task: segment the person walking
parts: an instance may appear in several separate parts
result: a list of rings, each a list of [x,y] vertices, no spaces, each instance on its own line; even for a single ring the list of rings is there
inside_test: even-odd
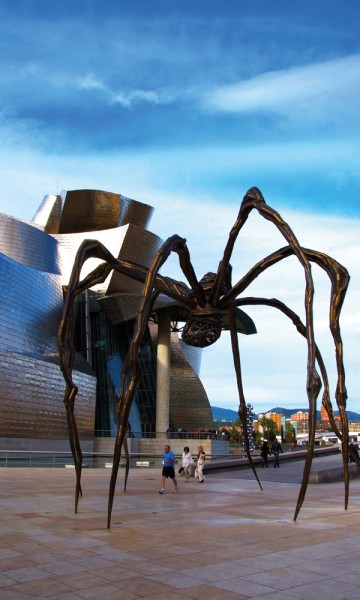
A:
[[[280,452],[283,453],[283,451],[280,442],[279,442],[276,437],[274,441],[272,444],[271,450],[274,455],[274,468],[276,468],[280,466],[279,463],[279,456]]]
[[[164,494],[165,490],[165,482],[168,477],[173,481],[175,489],[174,491],[177,492],[179,491],[177,481],[175,475],[174,465],[176,460],[175,456],[169,445],[164,445],[163,462],[161,482],[161,488],[159,492],[160,494]]]
[[[352,440],[349,446],[349,461],[350,463],[354,463],[356,462],[354,456],[354,454],[358,452],[358,449],[356,445],[355,447],[354,440]]]
[[[204,450],[202,446],[199,446],[198,449],[197,469],[198,473],[199,483],[203,483],[204,481],[204,477],[203,470],[206,459],[206,455]]]
[[[193,460],[189,447],[184,447],[182,458],[182,464],[183,472],[185,476],[185,482],[188,483],[191,476],[191,469],[193,462]]]
[[[264,440],[262,445],[260,449],[260,453],[263,460],[262,468],[263,467],[264,469],[264,467],[268,468],[268,457],[270,453],[270,451],[267,440]]]

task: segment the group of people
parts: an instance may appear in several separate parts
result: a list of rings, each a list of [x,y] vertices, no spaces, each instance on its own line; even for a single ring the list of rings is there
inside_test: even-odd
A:
[[[166,479],[171,479],[174,485],[175,492],[179,491],[178,483],[176,477],[175,470],[176,456],[167,443],[164,447],[162,466],[161,487],[159,491],[160,495],[165,493],[165,485]],[[280,467],[279,460],[279,456],[283,451],[282,447],[279,441],[275,438],[270,447],[266,439],[263,442],[260,451],[263,462],[263,468],[268,466],[268,455],[274,454],[274,468]],[[185,477],[185,483],[189,482],[192,475],[192,470],[194,465],[194,461],[191,453],[189,447],[185,446],[182,455],[181,466],[179,470],[179,474]],[[206,455],[202,446],[199,446],[198,449],[195,473],[200,483],[204,482],[204,475],[203,470],[206,459]]]
[[[263,462],[262,466],[268,468],[268,456],[273,453],[274,457],[274,468],[280,467],[279,460],[279,456],[283,451],[282,447],[279,441],[278,441],[276,437],[271,446],[270,448],[267,441],[268,440],[264,440],[262,445],[260,449],[260,452]]]
[[[165,493],[165,485],[166,479],[170,479],[173,481],[175,488],[175,492],[179,491],[178,485],[175,473],[175,466],[176,458],[169,445],[165,445],[164,448],[162,470],[160,495]],[[180,474],[185,476],[185,482],[188,483],[192,474],[192,470],[194,463],[194,461],[191,453],[189,447],[185,446],[183,450],[182,457],[181,466],[179,470]],[[196,465],[197,476],[200,484],[204,482],[204,477],[203,470],[206,459],[206,455],[202,446],[199,446],[198,449]]]
[[[184,438],[201,439],[211,439],[215,440],[222,439],[222,440],[227,439],[226,429],[225,431],[224,428],[221,432],[216,429],[201,428],[197,428],[193,431],[188,432],[183,426],[179,426],[176,430],[170,427],[167,430],[167,435],[169,439],[180,439]]]

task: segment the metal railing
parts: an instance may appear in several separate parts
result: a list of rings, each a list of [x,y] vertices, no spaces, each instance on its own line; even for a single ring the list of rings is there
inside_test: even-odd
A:
[[[0,468],[32,467],[39,468],[74,468],[73,458],[71,452],[58,451],[12,450],[0,450]],[[83,468],[108,468],[112,467],[113,457],[113,453],[109,452],[83,452]],[[160,468],[162,463],[162,455],[150,453],[130,453],[130,468],[152,467],[156,467]],[[217,454],[208,457],[208,462],[217,462],[233,460],[238,460],[243,456],[224,454]],[[123,455],[121,461],[120,468],[125,467],[125,455]],[[177,455],[177,464],[181,465],[181,455]]]
[[[74,464],[72,455],[70,451],[63,451],[11,450],[0,450],[0,468],[34,467],[35,468],[74,468]],[[113,452],[83,452],[83,468],[111,468],[113,461]],[[136,452],[138,453],[130,453],[130,468],[160,468],[162,463],[162,454],[157,454]],[[238,465],[248,465],[248,460],[244,452],[238,450],[237,452],[223,453],[208,455],[207,460],[207,464],[215,468],[217,464],[226,463],[232,463]],[[299,448],[295,451],[290,449],[284,448],[284,458],[291,460],[305,456],[306,450]],[[334,445],[330,447],[315,448],[314,452],[314,456],[325,454],[339,453],[340,445]],[[259,450],[253,450],[252,455],[255,462],[261,461]],[[125,456],[122,454],[120,468],[125,468]],[[176,454],[177,465],[181,465],[181,454]]]
[[[128,433],[128,437],[154,439],[158,437],[172,439],[193,439],[223,440],[228,441],[228,438],[215,430],[178,431],[155,432],[145,427],[143,431],[130,430]],[[116,431],[110,430],[95,430],[95,432],[91,432],[85,437],[108,438],[116,438]]]

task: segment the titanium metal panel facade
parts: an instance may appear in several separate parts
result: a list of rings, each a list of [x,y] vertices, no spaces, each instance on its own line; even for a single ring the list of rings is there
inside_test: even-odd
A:
[[[195,369],[199,366],[201,354],[201,349],[188,346],[179,338],[177,333],[171,333],[171,352],[170,359],[171,363],[170,388],[170,396],[171,398],[170,409],[172,421],[176,424],[176,428],[180,426],[191,432],[204,428],[213,428],[213,418],[207,395],[203,385]]]
[[[0,404],[2,413],[0,428],[0,437],[26,438],[37,439],[45,438],[56,439],[67,439],[67,427],[65,410],[63,402],[63,379],[58,365],[54,364],[26,355],[0,350]],[[74,378],[79,388],[76,404],[77,419],[80,435],[92,436],[94,430],[96,381],[94,377],[76,371]]]
[[[0,437],[55,438],[64,438],[66,434],[66,416],[62,398],[63,394],[63,383],[57,360],[57,329],[62,309],[63,298],[61,276],[24,265],[0,253],[0,405],[1,409],[0,430]],[[81,390],[78,403],[78,416],[81,433],[92,431],[95,413],[94,397],[96,385],[96,380],[92,371],[83,360],[82,366],[76,370],[75,377],[79,382]],[[45,254],[50,245],[46,241],[43,246],[37,245],[41,256],[37,262],[37,266],[49,258],[48,271],[53,267],[53,253]],[[29,234],[30,228],[25,228],[27,235],[25,242],[30,246]],[[39,231],[33,228],[35,241],[39,240]],[[22,251],[12,253],[19,257]]]
[[[60,275],[62,271],[61,261],[58,249],[58,245],[54,239],[39,229],[27,223],[6,215],[0,213],[0,252],[24,265],[43,271]]]

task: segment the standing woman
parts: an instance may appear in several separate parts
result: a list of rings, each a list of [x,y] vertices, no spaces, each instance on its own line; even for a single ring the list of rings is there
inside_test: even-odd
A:
[[[204,482],[204,477],[203,470],[206,459],[206,455],[202,446],[198,446],[198,454],[197,467],[199,480],[199,484]]]
[[[182,458],[182,468],[184,469],[185,479],[186,477],[185,482],[189,482],[189,480],[191,476],[191,465],[193,464],[193,460],[189,447],[184,447]]]
[[[278,441],[276,437],[272,445],[271,450],[274,455],[274,468],[278,468],[280,467],[279,460],[279,456],[280,452],[283,453],[283,450],[281,445],[279,441]]]

